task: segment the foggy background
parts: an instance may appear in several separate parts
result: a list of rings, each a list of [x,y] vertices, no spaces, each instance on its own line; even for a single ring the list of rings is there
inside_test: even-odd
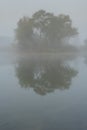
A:
[[[79,38],[80,36],[80,41],[83,41],[87,36],[87,31],[86,26],[87,22],[87,18],[86,14],[87,10],[87,1],[85,0],[74,0],[76,1],[70,0],[52,0],[54,1],[46,0],[14,0],[0,0],[0,17],[1,15],[0,22],[0,36],[7,36],[14,37],[14,29],[16,28],[17,22],[19,19],[25,15],[28,16],[30,16],[35,12],[40,9],[43,9],[49,12],[53,12],[55,14],[69,14],[72,20],[74,26],[78,28],[78,32],[80,33]]]

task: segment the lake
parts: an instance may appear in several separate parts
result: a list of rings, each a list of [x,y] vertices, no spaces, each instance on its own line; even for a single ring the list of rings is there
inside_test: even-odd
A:
[[[0,53],[0,130],[87,130],[87,58],[86,56],[64,55],[63,54],[59,56],[58,54],[50,55],[36,55],[26,56],[16,57],[12,58],[12,55],[2,53],[1,55]]]

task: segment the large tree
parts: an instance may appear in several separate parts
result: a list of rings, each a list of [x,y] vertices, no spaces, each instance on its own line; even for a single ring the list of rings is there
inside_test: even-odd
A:
[[[24,17],[18,21],[17,28],[15,32],[16,32],[16,38],[18,42],[19,43],[23,45],[21,46],[25,46],[25,42],[28,45],[36,42],[40,43],[40,42],[44,44],[45,43],[49,43],[49,45],[54,44],[52,45],[59,44],[65,39],[70,39],[72,37],[77,35],[78,34],[77,29],[72,26],[72,21],[69,16],[70,15],[59,15],[57,16],[52,13],[47,12],[43,10],[41,10],[37,11],[37,12],[33,14],[31,18],[25,17]]]

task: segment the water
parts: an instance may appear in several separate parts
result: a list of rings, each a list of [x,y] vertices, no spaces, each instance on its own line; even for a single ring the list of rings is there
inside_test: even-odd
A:
[[[86,56],[84,57],[69,56],[67,55],[65,56],[51,55],[46,56],[46,55],[42,56],[37,55],[33,56],[17,58],[17,59],[14,63],[11,56],[11,58],[7,55],[1,54],[0,59],[0,130],[66,130],[87,130],[87,63]]]

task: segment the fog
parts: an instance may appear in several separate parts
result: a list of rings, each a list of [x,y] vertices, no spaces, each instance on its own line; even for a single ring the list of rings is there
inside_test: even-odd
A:
[[[22,17],[25,15],[30,16],[35,12],[38,10],[43,9],[56,14],[69,14],[73,21],[74,26],[75,26],[79,29],[80,37],[81,41],[85,39],[87,36],[86,23],[87,25],[87,18],[85,14],[87,11],[87,6],[86,8],[87,2],[86,0],[75,0],[77,1],[69,0],[65,0],[67,1],[61,0],[52,0],[54,1],[46,0],[35,0],[37,1],[31,0],[13,0],[0,0],[0,13],[1,17],[0,22],[0,35],[5,35],[14,36],[14,30],[16,27],[17,21]]]
[[[87,130],[87,66],[87,18],[86,14],[87,10],[87,0],[37,0],[0,0],[0,130],[79,130]]]
[[[37,1],[31,0],[14,0],[16,1],[12,0],[0,0],[0,13],[1,17],[0,22],[0,52],[6,52],[15,53],[15,55],[20,52],[22,52],[23,56],[26,51],[26,55],[28,51],[30,54],[31,52],[36,53],[40,52],[47,53],[61,53],[61,52],[65,54],[66,53],[67,55],[67,50],[69,53],[73,53],[73,54],[77,52],[78,53],[82,51],[84,51],[85,46],[83,47],[80,45],[84,45],[84,40],[87,39],[87,31],[86,26],[87,22],[87,18],[85,14],[87,11],[87,6],[86,8],[87,2],[86,0],[75,0],[77,1],[69,0],[64,1],[62,0],[52,0],[54,1],[46,0],[35,0]],[[78,36],[77,34],[76,37],[71,36],[71,37],[68,42],[66,39],[68,38],[62,38],[63,40],[64,46],[62,43],[60,48],[60,45],[56,45],[56,43],[60,44],[60,41],[55,40],[55,45],[54,44],[53,45],[54,41],[50,40],[51,41],[49,42],[53,44],[47,45],[50,43],[45,40],[39,38],[39,40],[35,39],[36,35],[37,34],[33,34],[33,39],[32,43],[31,40],[26,38],[26,37],[20,40],[18,38],[16,34],[17,34],[17,30],[15,34],[15,30],[19,29],[18,24],[19,21],[25,16],[26,16],[31,19],[34,13],[39,11],[40,10],[44,10],[47,12],[52,13],[56,16],[59,16],[60,14],[67,15],[65,16],[69,15],[70,19],[71,19],[72,27],[76,28],[78,32]],[[28,47],[27,46],[24,48],[28,48],[30,49],[25,49],[25,51],[24,51],[23,47],[20,47],[21,45],[23,42],[27,44],[28,41],[29,45],[31,43],[33,44]],[[45,36],[45,33],[44,33],[42,37]],[[65,34],[67,31],[66,29]],[[19,44],[20,42],[21,44]],[[55,31],[55,28],[54,29]],[[5,40],[2,40],[3,39]],[[42,44],[43,43],[45,44]]]

